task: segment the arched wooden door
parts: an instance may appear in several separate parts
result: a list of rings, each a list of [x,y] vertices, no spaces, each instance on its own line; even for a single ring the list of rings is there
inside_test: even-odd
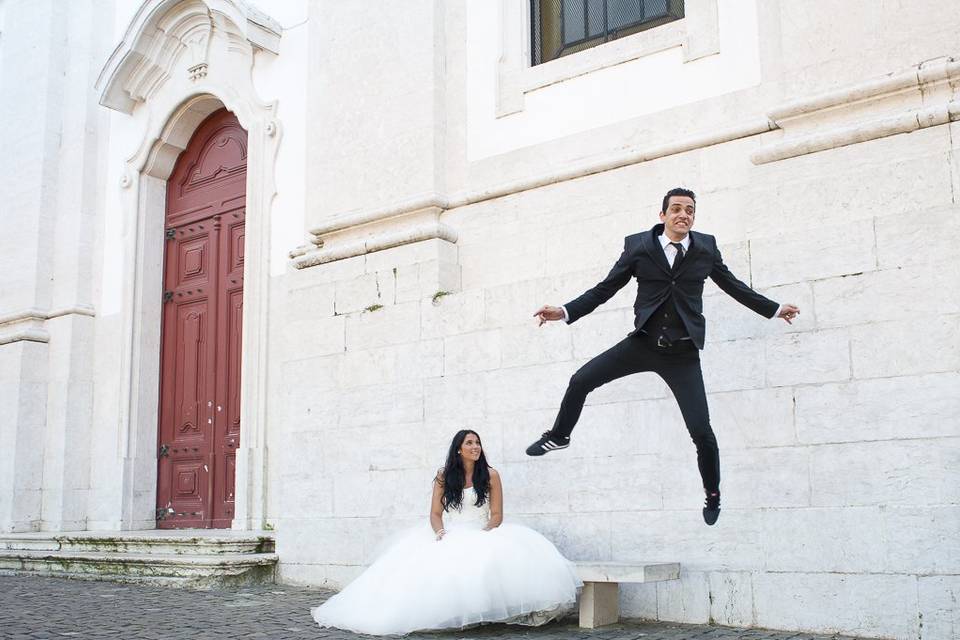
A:
[[[167,184],[166,224],[161,359],[157,512],[157,528],[227,528],[234,516],[235,454],[240,439],[240,385],[247,135],[234,115],[224,109],[213,113],[200,125],[178,160]]]

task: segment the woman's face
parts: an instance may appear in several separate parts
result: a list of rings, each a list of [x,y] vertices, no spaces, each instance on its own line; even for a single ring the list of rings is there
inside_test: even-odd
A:
[[[482,452],[482,448],[479,437],[473,433],[468,433],[461,445],[460,450],[460,455],[463,462],[469,461],[474,463],[478,460]]]

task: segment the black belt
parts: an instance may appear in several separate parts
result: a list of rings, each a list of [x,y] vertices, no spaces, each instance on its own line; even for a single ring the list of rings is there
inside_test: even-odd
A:
[[[665,334],[661,333],[654,335],[641,328],[638,333],[653,347],[663,351],[686,351],[692,348],[696,349],[691,337],[687,336],[676,339],[672,339]]]

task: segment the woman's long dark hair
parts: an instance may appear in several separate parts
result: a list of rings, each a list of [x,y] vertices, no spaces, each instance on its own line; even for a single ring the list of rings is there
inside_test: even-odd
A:
[[[452,509],[460,510],[463,492],[466,483],[464,466],[459,452],[464,441],[469,434],[474,434],[480,442],[480,436],[473,430],[460,430],[454,436],[449,449],[443,473],[443,495],[441,499],[441,503],[445,511]],[[472,476],[473,484],[477,497],[475,505],[479,507],[485,503],[489,496],[490,478],[489,467],[483,451],[481,442],[481,454],[474,466]]]

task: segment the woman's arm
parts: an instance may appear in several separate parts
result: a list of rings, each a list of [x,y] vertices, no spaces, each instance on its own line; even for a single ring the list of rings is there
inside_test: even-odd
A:
[[[443,495],[443,470],[439,470],[434,480],[433,485],[430,516],[430,522],[437,539],[440,540],[445,533],[443,526],[442,516],[443,510],[441,499]]]
[[[490,519],[484,529],[489,530],[494,529],[502,524],[503,516],[503,503],[502,486],[499,474],[496,470],[490,468],[490,495],[489,499],[490,505]]]

